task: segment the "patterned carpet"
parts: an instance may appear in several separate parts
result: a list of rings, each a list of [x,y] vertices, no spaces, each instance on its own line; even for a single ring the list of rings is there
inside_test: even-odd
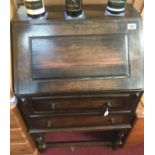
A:
[[[144,144],[140,144],[132,147],[126,148],[120,148],[116,150],[114,150],[110,148],[102,146],[84,147],[75,147],[59,148],[50,148],[48,149],[43,153],[40,155],[144,155]]]

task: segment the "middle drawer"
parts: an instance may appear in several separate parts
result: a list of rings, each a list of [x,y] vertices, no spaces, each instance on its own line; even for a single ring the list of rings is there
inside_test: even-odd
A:
[[[36,116],[26,117],[28,125],[29,125],[29,129],[47,129],[64,128],[71,128],[79,127],[102,126],[116,125],[125,124],[129,124],[131,119],[131,115],[129,114],[109,114],[108,116],[98,115],[78,116],[41,116]]]

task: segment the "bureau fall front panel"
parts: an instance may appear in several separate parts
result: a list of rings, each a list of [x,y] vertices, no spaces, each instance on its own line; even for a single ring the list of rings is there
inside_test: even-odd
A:
[[[105,77],[116,77],[129,76],[128,55],[127,35],[114,35],[112,36],[106,35],[100,36],[90,35],[88,36],[67,36],[45,37],[32,37],[31,39],[32,49],[31,54],[32,60],[32,76],[33,80],[38,79],[42,80],[43,79],[58,79],[83,78],[85,77],[90,78],[94,76],[102,78]]]
[[[49,22],[48,25],[43,23],[38,24],[36,23],[30,25],[28,24],[16,23],[12,26],[17,28],[13,32],[15,41],[13,45],[15,51],[14,55],[15,59],[14,64],[14,68],[19,74],[14,74],[15,83],[15,92],[23,94],[31,94],[40,93],[59,92],[86,91],[93,91],[95,87],[95,91],[106,90],[111,90],[138,89],[143,87],[141,81],[143,72],[141,64],[142,62],[141,49],[139,49],[140,39],[140,25],[139,20],[130,21],[130,23],[134,22],[136,25],[136,29],[129,29],[128,21],[106,21],[96,20],[94,23],[90,20],[79,22],[75,21],[63,22]]]

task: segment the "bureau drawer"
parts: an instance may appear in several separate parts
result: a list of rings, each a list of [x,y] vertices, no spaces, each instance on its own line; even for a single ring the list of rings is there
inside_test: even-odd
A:
[[[106,97],[67,97],[69,98],[61,97],[57,98],[47,97],[37,97],[26,99],[21,103],[21,106],[25,115],[36,114],[53,113],[68,112],[66,113],[73,111],[92,110],[100,111],[106,109],[104,108],[108,107],[109,111],[113,112],[116,111],[124,111],[131,110],[135,102],[129,95],[124,96]]]
[[[101,115],[96,115],[80,116],[82,115],[76,116],[63,116],[63,117],[58,116],[54,117],[50,116],[44,116],[36,117],[36,116],[29,118],[31,117],[27,117],[27,121],[30,129],[46,129],[63,128],[68,128],[81,127],[98,126],[102,126],[125,124],[129,124],[130,118],[130,114],[111,114],[105,117]]]

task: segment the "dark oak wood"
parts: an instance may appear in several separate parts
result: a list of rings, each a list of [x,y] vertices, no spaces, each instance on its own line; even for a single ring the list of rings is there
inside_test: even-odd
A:
[[[66,142],[62,143],[64,142],[59,143],[61,142],[57,143],[47,143],[46,146],[49,147],[57,147],[72,146],[83,146],[96,145],[100,145],[113,146],[114,144],[110,141],[93,141],[95,142],[88,141],[88,142],[83,141],[81,142]],[[117,145],[121,145],[123,143],[120,141],[118,141],[114,143],[117,143]]]
[[[47,114],[58,115],[63,113],[64,116],[65,112],[68,116],[70,113],[75,114],[81,112],[85,113],[89,111],[90,112],[94,113],[98,112],[101,113],[105,111],[108,107],[109,112],[112,113],[124,112],[130,112],[130,108],[131,110],[134,105],[136,105],[137,99],[133,97],[133,99],[130,94],[115,94],[106,96],[105,93],[104,95],[96,96],[98,95],[86,96],[79,95],[77,96],[67,96],[69,97],[63,96],[60,97],[56,96],[42,97],[22,98],[21,101],[22,101],[20,105],[23,110],[23,114],[26,115],[30,115],[35,114],[39,115],[40,114]]]
[[[102,132],[106,130],[114,130],[121,129],[119,130],[127,129],[131,129],[132,126],[129,124],[125,124],[121,125],[112,125],[96,126],[88,126],[90,127],[86,126],[78,127],[58,128],[42,129],[30,129],[29,132],[31,134],[35,134],[39,133],[39,135],[41,134],[55,132],[62,131],[60,132],[66,131],[64,132],[69,131],[102,131]]]
[[[27,17],[24,7],[20,7],[12,22],[13,66],[14,88],[14,92],[18,99],[20,109],[29,131],[41,151],[47,147],[77,145],[100,144],[102,143],[107,145],[111,144],[116,148],[125,141],[135,118],[135,110],[143,92],[143,61],[142,32],[142,24],[140,15],[131,5],[127,5],[126,12],[124,17],[112,17],[104,15],[105,5],[85,5],[84,8],[87,19],[83,20],[74,20],[68,21],[64,20],[64,10],[63,6],[55,6],[47,7],[48,13],[46,19],[37,19],[33,20]],[[62,142],[61,140],[54,143],[45,140],[48,133],[53,134],[58,132],[102,132],[105,139],[107,133],[111,137],[102,141],[71,141]]]
[[[116,136],[118,133],[119,135],[120,130],[108,130],[110,131],[105,130],[104,132],[102,131],[87,131],[87,132],[85,131],[81,132],[77,131],[73,132],[70,131],[66,132],[59,132],[47,133],[44,138],[44,139],[46,142],[47,143],[62,142],[67,142],[71,141],[75,142],[80,141],[98,141],[96,140],[101,141],[113,141],[117,139]]]
[[[30,130],[31,129],[36,129],[34,128],[41,129],[59,128],[71,127],[88,126],[88,127],[94,125],[94,126],[105,125],[123,124],[125,124],[129,123],[130,119],[130,114],[108,114],[110,115],[105,117],[101,115],[97,115],[79,116],[66,116],[58,117],[53,116],[53,117],[48,116],[36,117],[34,116],[30,118],[26,118],[27,122],[28,122]]]
[[[31,53],[32,61],[32,79],[35,80],[40,79],[38,80],[49,79],[70,79],[77,78],[75,79],[84,78],[89,78],[95,75],[95,77],[101,78],[105,77],[107,78],[112,76],[117,77],[129,76],[128,56],[127,45],[127,35],[113,35],[112,37],[108,35],[100,36],[92,35],[87,36],[79,35],[81,36],[74,35],[76,36],[60,36],[52,37],[54,36],[48,37],[36,37],[31,39],[32,55]],[[78,28],[80,30],[80,24]]]
[[[92,131],[82,132],[78,131],[74,132],[70,131],[64,132],[58,132],[42,134],[35,134],[37,133],[32,134],[32,135],[37,143],[39,144],[40,149],[45,149],[47,147],[59,147],[70,146],[72,143],[73,145],[71,146],[78,145],[99,145],[114,146],[123,144],[121,139],[124,135],[122,137],[118,139],[119,136],[116,135],[120,135],[120,130],[106,130],[104,131]],[[125,130],[123,130],[123,133],[125,133]],[[43,148],[44,146],[45,148]]]

